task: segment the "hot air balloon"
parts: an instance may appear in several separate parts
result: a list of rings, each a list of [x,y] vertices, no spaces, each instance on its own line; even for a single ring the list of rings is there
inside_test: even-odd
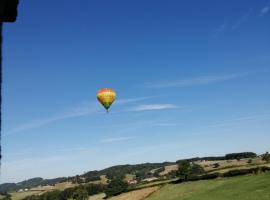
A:
[[[110,88],[104,88],[100,89],[97,93],[97,98],[98,100],[103,106],[106,110],[108,113],[108,110],[114,101],[116,97],[116,94],[114,90]]]

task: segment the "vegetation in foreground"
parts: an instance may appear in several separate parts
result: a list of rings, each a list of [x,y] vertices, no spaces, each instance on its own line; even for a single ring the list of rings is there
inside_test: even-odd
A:
[[[123,193],[127,195],[128,191],[132,191],[136,194],[134,190],[138,190],[142,188],[148,188],[152,186],[163,186],[164,184],[172,182],[179,183],[190,181],[195,181],[213,179],[221,177],[227,177],[250,174],[258,174],[258,173],[270,171],[270,168],[267,163],[269,162],[269,153],[258,156],[251,152],[240,153],[228,154],[224,157],[213,157],[195,158],[177,161],[176,163],[170,163],[154,164],[148,163],[137,165],[125,165],[117,166],[98,171],[93,171],[86,173],[88,176],[83,175],[72,178],[69,177],[70,181],[62,182],[68,179],[65,178],[46,180],[39,178],[30,179],[22,183],[29,188],[27,189],[12,193],[12,200],[16,197],[21,197],[15,199],[34,200],[65,200],[70,199],[83,200],[87,200],[89,196],[102,193],[108,197],[116,196]],[[2,184],[2,189],[7,189],[10,184]],[[105,175],[101,175],[98,180],[97,172],[100,176],[101,171],[106,172]],[[49,185],[41,186],[44,181],[49,182]],[[6,200],[11,200],[10,196],[6,193]],[[30,187],[39,183],[39,187]],[[225,160],[225,158],[231,158],[234,160]],[[56,184],[51,182],[56,181]]]
[[[245,200],[270,200],[270,173],[268,172],[257,175],[250,175],[210,180],[204,180],[193,182],[188,182],[180,184],[170,184],[166,185],[146,200],[150,200],[188,200]]]

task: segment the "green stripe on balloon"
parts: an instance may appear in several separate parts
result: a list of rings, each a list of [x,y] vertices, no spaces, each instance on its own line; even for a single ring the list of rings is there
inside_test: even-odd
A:
[[[106,109],[109,109],[110,105],[112,104],[108,102],[104,102],[103,105]]]

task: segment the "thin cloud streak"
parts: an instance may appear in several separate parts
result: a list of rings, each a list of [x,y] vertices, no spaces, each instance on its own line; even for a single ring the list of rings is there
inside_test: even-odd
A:
[[[265,15],[269,12],[270,8],[269,6],[266,6],[260,10],[260,15],[261,17]]]
[[[252,9],[250,9],[248,13],[247,11],[247,13],[243,15],[237,20],[236,21],[233,25],[232,28],[234,30],[238,28],[243,24],[248,21],[248,20],[250,17],[252,13]]]
[[[204,85],[219,82],[234,79],[242,77],[248,74],[246,73],[237,73],[239,74],[234,74],[219,76],[204,76],[192,78],[184,79],[173,81],[164,82],[154,83],[147,83],[146,86],[148,88],[158,89],[162,88],[179,87],[187,87],[200,85]]]
[[[224,24],[220,24],[216,29],[215,27],[213,37],[217,38],[218,36],[226,30],[227,26],[227,24],[226,23],[222,23]]]
[[[125,99],[120,99],[115,102],[115,105],[123,105],[125,104],[137,102],[153,98],[158,97],[156,96],[148,96],[144,97],[133,98]]]
[[[80,105],[76,107],[69,109],[69,111],[64,113],[52,116],[47,118],[34,120],[30,122],[22,124],[18,126],[4,134],[2,135],[6,136],[25,131],[52,123],[62,120],[71,118],[80,117],[93,114],[101,113],[102,107],[96,102],[85,102]],[[147,99],[154,98],[154,96],[148,96],[146,97],[133,98],[125,99],[121,99],[117,101],[116,100],[116,105],[125,105],[131,103],[142,101]]]
[[[184,124],[182,123],[170,123],[162,122],[158,122],[151,125],[152,126],[165,127],[176,126],[180,126]]]
[[[268,120],[270,119],[270,114],[268,113],[264,113],[266,114],[261,114],[246,116],[241,117],[232,119],[231,120],[227,120],[222,122],[217,122],[219,123],[212,124],[206,127],[214,128],[216,127],[233,126],[240,124],[238,123],[249,121],[249,122],[253,121]]]
[[[14,166],[17,166],[13,163],[21,162],[19,163],[31,163],[32,165],[37,162],[49,161],[53,161],[70,160],[79,155],[83,155],[87,154],[87,155],[95,153],[98,151],[98,147],[75,147],[68,149],[69,148],[63,149],[52,149],[51,151],[34,153],[24,152],[16,154],[17,153],[6,154],[13,157],[14,158],[10,159],[6,157],[5,158],[3,163],[7,164],[14,164]],[[17,159],[19,158],[24,158],[22,159]],[[27,156],[31,155],[31,157]]]
[[[216,33],[220,33],[224,31],[226,27],[226,24],[224,23],[220,25],[214,30],[215,32]]]
[[[124,141],[135,139],[137,137],[131,136],[129,137],[117,137],[104,139],[99,142],[103,143],[110,143]]]
[[[155,110],[159,110],[170,109],[177,108],[179,107],[173,104],[146,104],[144,105],[140,105],[130,110],[133,111],[146,111]]]
[[[34,120],[28,123],[25,123],[18,126],[12,130],[8,131],[5,135],[4,133],[5,136],[14,134],[15,133],[22,132],[31,129],[39,127],[45,125],[61,120],[77,117],[79,117],[95,113],[99,111],[100,109],[97,103],[91,102],[89,103],[83,103],[82,105],[73,108],[69,111],[62,114],[57,115],[42,119]]]

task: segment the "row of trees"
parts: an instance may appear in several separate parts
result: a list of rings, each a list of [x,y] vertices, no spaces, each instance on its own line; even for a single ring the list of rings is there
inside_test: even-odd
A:
[[[70,199],[79,200],[87,200],[90,195],[92,195],[100,193],[105,192],[106,196],[109,197],[117,195],[127,191],[128,187],[128,185],[121,177],[117,177],[110,181],[108,185],[96,184],[81,185],[76,187],[70,188],[68,188],[63,191],[56,190],[51,192],[47,192],[41,195],[33,195],[25,198],[22,200],[66,200]],[[5,199],[8,200],[10,199]]]
[[[241,153],[236,153],[226,154],[225,156],[225,160],[228,160],[237,159],[237,160],[245,158],[253,158],[257,156],[257,154],[252,152],[243,152]]]
[[[79,200],[87,200],[88,198],[88,196],[100,193],[105,191],[106,188],[107,187],[101,184],[89,184],[87,185],[81,185],[76,187],[70,188],[65,189],[64,191],[60,191],[56,190],[51,192],[47,192],[41,195],[33,195],[25,198],[22,200],[66,200],[70,199]]]
[[[186,161],[184,160],[191,162],[193,162],[201,160],[211,161],[222,160],[229,160],[236,159],[240,160],[238,159],[249,158],[253,158],[257,156],[257,154],[253,152],[242,152],[238,153],[233,153],[227,154],[224,156],[218,156],[202,157],[196,157],[188,159],[180,160],[177,161],[178,164],[181,161]]]

